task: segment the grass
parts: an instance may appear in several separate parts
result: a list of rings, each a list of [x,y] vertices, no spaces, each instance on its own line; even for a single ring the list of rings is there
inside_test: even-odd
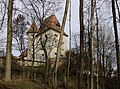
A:
[[[11,83],[3,83],[5,82],[0,83],[0,89],[49,89],[47,88],[46,87],[44,84],[40,83],[38,84],[33,82],[29,80],[17,79],[16,80],[12,80]]]

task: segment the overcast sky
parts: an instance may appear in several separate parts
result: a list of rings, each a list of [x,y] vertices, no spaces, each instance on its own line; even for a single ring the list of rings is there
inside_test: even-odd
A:
[[[79,2],[78,1],[80,0],[71,0],[71,25],[72,35],[75,34],[79,34],[79,15],[78,17],[79,14],[79,10],[78,12],[79,8]],[[68,11],[67,21],[66,22],[65,31],[68,35],[69,37],[69,13]],[[69,47],[69,38],[68,36],[67,43],[67,50]],[[65,1],[66,0],[64,0],[64,1]],[[64,4],[65,4],[65,3],[64,2]],[[64,11],[64,10],[63,9],[63,11]],[[58,16],[59,18],[59,15]],[[63,17],[63,16],[62,15],[62,17]]]

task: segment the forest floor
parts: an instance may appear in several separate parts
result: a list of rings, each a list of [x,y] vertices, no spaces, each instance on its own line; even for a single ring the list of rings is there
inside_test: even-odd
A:
[[[39,82],[38,84],[38,82],[34,82],[30,80],[22,79],[15,79],[13,80],[9,83],[5,83],[3,79],[3,81],[0,81],[0,89],[54,89],[52,87],[48,87],[48,86],[44,84]],[[65,86],[58,86],[57,89],[75,89],[71,87],[67,88],[63,87]]]
[[[12,80],[10,83],[0,82],[0,89],[50,89],[50,88],[41,83],[38,84],[29,80],[21,79],[14,79],[16,80]]]

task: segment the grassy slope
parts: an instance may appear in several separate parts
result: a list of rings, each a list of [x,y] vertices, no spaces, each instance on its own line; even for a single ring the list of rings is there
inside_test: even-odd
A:
[[[1,84],[0,82],[0,89],[51,89],[49,88],[48,88],[44,85],[40,83],[39,84],[32,82],[28,80],[16,79],[18,80],[12,80],[11,83],[8,83],[6,84],[2,82]]]

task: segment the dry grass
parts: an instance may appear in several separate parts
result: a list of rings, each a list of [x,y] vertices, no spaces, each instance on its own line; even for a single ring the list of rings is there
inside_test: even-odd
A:
[[[31,81],[27,80],[19,79],[15,79],[17,80],[13,80],[9,83],[3,83],[5,82],[0,83],[0,89],[47,89],[44,84],[39,83],[41,84],[37,84]]]

